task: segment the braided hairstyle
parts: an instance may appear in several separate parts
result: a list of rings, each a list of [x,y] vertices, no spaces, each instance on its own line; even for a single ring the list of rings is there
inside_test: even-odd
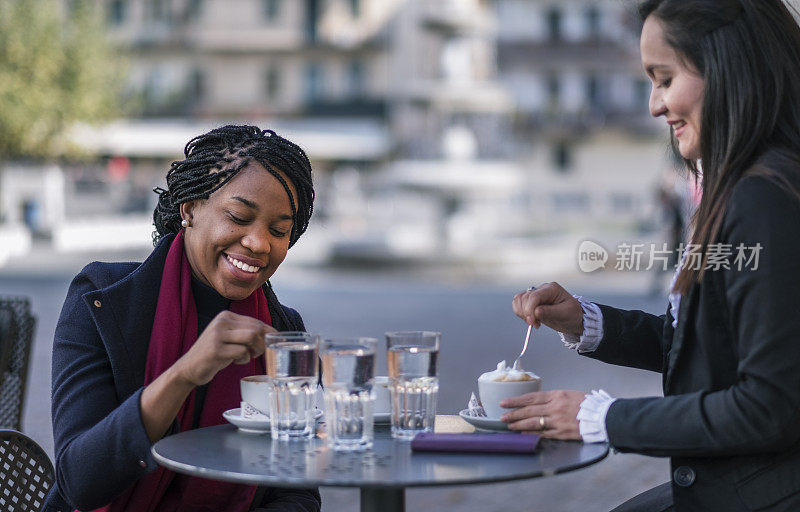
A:
[[[212,193],[221,188],[252,161],[258,162],[281,183],[288,195],[292,211],[293,223],[289,247],[293,245],[306,230],[313,211],[314,194],[311,164],[306,154],[299,146],[269,130],[261,130],[257,127],[244,125],[226,125],[189,140],[184,150],[185,159],[172,162],[166,176],[167,190],[158,187],[153,190],[160,196],[153,214],[154,227],[153,240],[154,246],[160,238],[171,233],[177,233],[181,228],[180,204],[197,199],[208,199]],[[295,199],[282,173],[293,183],[298,194]]]

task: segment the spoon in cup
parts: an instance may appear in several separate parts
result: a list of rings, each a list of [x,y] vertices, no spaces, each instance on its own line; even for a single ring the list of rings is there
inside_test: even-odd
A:
[[[512,369],[516,370],[520,370],[520,364],[521,358],[525,353],[527,349],[531,333],[532,325],[528,325],[527,332],[525,338],[523,347],[521,352],[514,362]],[[532,286],[529,291],[535,290],[537,288]]]
[[[532,325],[528,325],[527,332],[525,338],[523,347],[521,352],[514,362],[513,367],[514,370],[520,370],[520,363],[521,357],[525,354],[528,344],[531,332]]]

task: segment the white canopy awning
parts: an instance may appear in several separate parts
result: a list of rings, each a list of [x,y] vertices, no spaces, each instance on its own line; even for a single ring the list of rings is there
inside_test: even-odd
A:
[[[524,175],[521,168],[513,162],[468,160],[405,160],[392,163],[382,177],[387,184],[407,188],[462,196],[467,195],[499,195],[504,196],[524,185]]]
[[[137,158],[163,158],[174,159],[182,156],[183,148],[189,140],[216,127],[228,124],[253,124],[263,129],[271,129],[301,146],[312,160],[334,161],[345,160],[382,160],[389,154],[390,141],[387,127],[379,121],[346,118],[293,121],[289,120],[233,121],[220,120],[210,121],[200,121],[169,119],[148,120],[134,119],[118,120],[102,126],[79,125],[72,130],[70,140],[87,151],[99,154]]]

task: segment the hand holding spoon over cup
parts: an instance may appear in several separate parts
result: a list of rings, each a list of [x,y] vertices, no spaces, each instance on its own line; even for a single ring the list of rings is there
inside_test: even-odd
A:
[[[521,358],[525,353],[527,349],[531,333],[532,328],[532,324],[529,324],[527,330],[522,350],[520,354],[516,359],[513,364],[513,369],[517,370],[521,369]],[[529,291],[535,290],[535,287],[530,287]]]

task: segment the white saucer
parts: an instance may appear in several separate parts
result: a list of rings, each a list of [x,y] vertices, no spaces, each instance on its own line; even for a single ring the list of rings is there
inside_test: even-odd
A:
[[[470,416],[468,413],[468,409],[464,409],[459,412],[460,417],[472,425],[478,430],[495,432],[504,431],[509,431],[507,424],[498,419],[483,417]]]
[[[270,418],[263,419],[243,418],[239,407],[225,411],[222,416],[232,424],[238,427],[240,431],[248,433],[255,433],[262,434],[270,432]],[[319,420],[322,416],[322,410],[316,409],[314,413],[314,419]]]
[[[387,424],[391,423],[391,413],[388,412],[384,413],[373,413],[373,424]]]

